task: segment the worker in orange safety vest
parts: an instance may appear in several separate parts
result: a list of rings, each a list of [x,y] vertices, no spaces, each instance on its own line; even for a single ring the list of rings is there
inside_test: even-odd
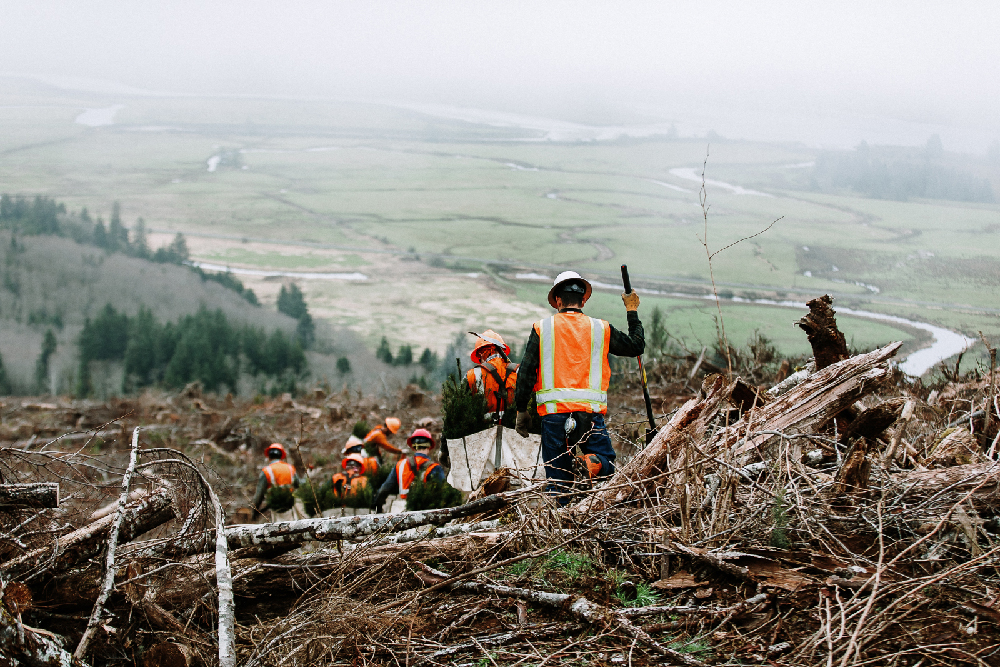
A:
[[[407,440],[407,445],[413,450],[413,454],[401,458],[395,467],[394,474],[389,475],[379,489],[374,502],[374,506],[377,511],[381,511],[382,506],[389,495],[398,494],[401,499],[405,499],[408,491],[414,479],[419,475],[424,483],[430,478],[443,483],[446,479],[446,475],[442,466],[430,459],[429,452],[435,447],[435,442],[430,432],[425,429],[421,428],[415,430]]]
[[[644,349],[644,332],[637,313],[639,298],[634,291],[621,295],[627,311],[628,334],[618,331],[607,321],[589,317],[582,310],[592,292],[592,285],[576,272],[566,271],[557,276],[548,294],[548,302],[557,312],[552,316],[535,323],[526,343],[516,382],[515,399],[517,412],[516,431],[527,437],[530,421],[527,408],[533,392],[541,420],[542,452],[550,493],[565,493],[574,478],[596,479],[606,477],[614,471],[615,453],[604,422],[610,376],[609,355],[632,357],[640,356]],[[582,454],[574,459],[573,450],[578,445]],[[560,503],[568,502],[568,496],[561,496]]]
[[[509,361],[510,348],[500,335],[491,330],[487,330],[481,334],[471,333],[477,337],[475,346],[470,356],[475,366],[466,373],[466,381],[469,388],[473,393],[482,393],[485,397],[489,412],[496,417],[495,421],[509,413],[509,422],[504,425],[510,427],[514,426],[514,395],[518,365]]]
[[[355,494],[368,485],[368,478],[363,471],[365,464],[365,457],[357,453],[347,455],[342,461],[342,472],[332,475],[333,494],[341,502],[350,494]]]
[[[359,456],[362,461],[362,469],[361,474],[366,475],[376,473],[381,464],[381,457],[377,451],[375,456],[367,456],[363,440],[352,434],[347,441],[342,451],[342,456],[345,460],[350,456],[354,455]]]
[[[398,432],[401,427],[401,422],[398,418],[392,417],[387,417],[383,424],[369,431],[362,441],[362,445],[374,444],[378,447],[379,455],[377,455],[381,464],[381,449],[400,456],[403,452],[400,449],[389,443],[387,437]]]
[[[269,489],[274,486],[296,488],[298,484],[295,467],[286,462],[287,452],[281,443],[272,443],[265,449],[265,454],[270,462],[261,469],[255,494],[252,505],[255,510],[262,511],[261,505]]]

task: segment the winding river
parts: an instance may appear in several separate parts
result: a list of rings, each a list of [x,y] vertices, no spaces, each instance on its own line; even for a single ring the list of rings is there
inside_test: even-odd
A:
[[[859,317],[906,326],[928,332],[932,338],[931,345],[911,352],[899,365],[900,370],[910,376],[919,377],[942,361],[967,350],[976,341],[961,334],[942,327],[897,316],[838,306],[837,312],[844,315]],[[267,278],[284,277],[312,280],[364,281],[370,278],[361,272],[304,272],[239,268],[204,262],[191,262],[190,265],[207,271],[228,272],[233,274]],[[751,299],[735,297],[721,300],[736,303],[794,308],[800,311],[808,308],[805,303],[791,300]],[[698,297],[685,293],[643,288],[637,288],[636,293],[690,299],[716,300],[713,295]],[[513,280],[528,282],[550,282],[552,277],[544,274],[531,272],[514,274]],[[620,291],[621,286],[592,280],[593,288]]]
[[[925,331],[931,335],[932,341],[929,346],[911,352],[899,365],[900,370],[910,376],[919,377],[942,361],[963,352],[976,342],[976,340],[942,327],[897,316],[843,307],[837,307],[838,314],[847,315],[902,325]],[[805,303],[790,300],[752,299],[735,297],[721,300],[739,303],[795,308],[800,311],[809,309]],[[638,288],[637,293],[642,293],[691,299],[697,298],[713,301],[717,298],[712,295],[697,297],[684,293]],[[620,285],[616,285],[592,281],[593,287],[621,291]]]

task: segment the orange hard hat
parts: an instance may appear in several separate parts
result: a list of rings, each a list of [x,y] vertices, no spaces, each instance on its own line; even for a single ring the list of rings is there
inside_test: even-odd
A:
[[[276,450],[280,452],[281,456],[281,460],[285,460],[287,457],[287,452],[283,445],[279,443],[271,443],[265,450],[265,455],[269,455],[272,450]]]
[[[365,459],[363,455],[359,454],[349,454],[342,459],[341,465],[343,470],[346,470],[348,461],[353,461],[359,465],[363,470],[365,466]]]
[[[407,438],[407,445],[412,445],[414,440],[418,438],[425,438],[429,440],[431,449],[435,448],[435,442],[431,433],[427,430],[422,428],[418,428]]]
[[[502,350],[505,355],[510,355],[510,347],[506,345],[502,337],[492,330],[487,330],[480,334],[473,332],[468,332],[478,338],[470,356],[474,364],[480,362],[480,350],[489,346],[494,346]]]
[[[385,420],[385,426],[389,429],[391,433],[395,434],[400,430],[401,426],[401,422],[398,418],[392,417],[387,417]]]

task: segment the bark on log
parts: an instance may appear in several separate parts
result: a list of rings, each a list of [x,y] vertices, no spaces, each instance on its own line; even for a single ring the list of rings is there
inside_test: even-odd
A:
[[[603,487],[574,506],[575,511],[589,512],[611,505],[628,501],[650,491],[653,483],[648,480],[666,471],[689,438],[693,438],[698,442],[702,441],[706,429],[724,401],[728,399],[731,386],[720,374],[707,377],[702,389],[707,393],[704,399],[687,401],[658,432],[651,443],[617,471]]]
[[[373,546],[361,545],[342,554],[332,549],[303,554],[284,554],[269,561],[256,558],[233,559],[232,564],[234,593],[238,598],[251,599],[271,597],[281,598],[298,596],[318,579],[340,570],[355,571],[383,564],[394,559],[402,563],[436,558],[442,561],[471,562],[481,558],[487,552],[492,555],[506,555],[510,534],[492,533],[467,533],[439,539]],[[156,589],[154,599],[156,603],[175,610],[188,608],[209,591],[215,575],[214,567],[204,554],[188,564],[195,568],[176,568]]]
[[[0,572],[5,578],[30,579],[41,572],[45,572],[48,576],[59,573],[95,556],[103,549],[115,516],[109,515],[84,526],[45,545],[0,565]],[[141,500],[126,505],[119,534],[119,541],[128,541],[176,517],[171,496],[166,488],[161,488]],[[28,576],[24,577],[37,568],[41,568]]]
[[[811,312],[798,320],[797,325],[805,331],[813,351],[817,370],[821,370],[829,366],[848,358],[849,354],[844,336],[837,326],[835,315],[832,305],[833,300],[828,294],[806,302]]]
[[[59,504],[59,483],[51,483],[9,484],[0,484],[0,509],[47,508],[56,508]]]
[[[922,497],[929,497],[947,490],[949,493],[964,494],[973,489],[979,487],[973,497],[974,501],[981,502],[985,501],[996,502],[1000,495],[1000,464],[992,462],[960,465],[939,469],[912,471],[892,476],[892,480],[903,487],[907,496]]]
[[[101,621],[104,605],[114,586],[114,581],[116,573],[116,552],[121,528],[125,514],[133,474],[134,474],[138,456],[138,442],[140,427],[134,427],[129,465],[123,475],[121,491],[111,526],[109,527],[104,581],[86,628],[74,653],[75,658],[82,660],[85,655],[91,639]]]
[[[895,342],[869,353],[855,356],[818,371],[786,394],[762,407],[744,415],[740,420],[717,433],[705,451],[712,453],[735,447],[737,457],[764,446],[775,436],[764,431],[780,431],[788,434],[812,432],[865,395],[876,390],[880,381],[885,379],[889,372],[885,362],[896,354],[902,343]]]
[[[452,519],[505,508],[514,494],[521,493],[523,490],[490,496],[456,507],[396,514],[370,515],[336,518],[321,518],[263,524],[245,524],[226,527],[226,537],[231,548],[267,545],[294,547],[306,541],[324,541],[349,539],[380,532],[397,532],[423,525],[432,524],[442,525]]]
[[[31,631],[20,624],[0,605],[0,657],[10,657],[29,667],[85,667],[86,663],[79,661],[49,638]]]

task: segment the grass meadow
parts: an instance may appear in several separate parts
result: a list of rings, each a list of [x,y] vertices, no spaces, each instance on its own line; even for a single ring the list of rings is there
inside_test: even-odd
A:
[[[460,122],[381,105],[271,100],[108,96],[61,91],[21,81],[0,94],[0,191],[44,195],[107,217],[112,201],[120,201],[126,224],[141,216],[150,229],[187,232],[196,259],[242,267],[293,271],[358,270],[369,276],[367,286],[312,282],[302,285],[317,314],[374,346],[384,334],[394,346],[413,340],[442,352],[462,329],[493,324],[514,336],[545,310],[541,285],[503,280],[497,266],[533,267],[551,276],[563,266],[612,280],[623,262],[644,285],[706,288],[710,272],[701,238],[715,251],[774,224],[767,232],[721,251],[710,263],[720,290],[739,296],[767,295],[800,300],[829,291],[844,305],[905,316],[1000,340],[1000,206],[941,201],[896,202],[809,191],[802,165],[816,159],[817,150],[798,145],[660,139],[565,143],[548,142],[535,130]],[[731,342],[741,344],[758,329],[789,355],[806,351],[806,339],[792,324],[800,315],[790,309],[723,303],[723,314]],[[715,340],[715,306],[706,300],[643,298],[643,306],[661,305],[671,333],[693,349]],[[855,347],[866,348],[898,338],[915,344],[914,331],[849,317],[843,327]],[[73,122],[82,109],[123,105],[112,126],[86,127]],[[734,194],[731,188],[709,183],[707,230],[697,189],[708,149],[706,178],[758,190],[764,194]],[[590,308],[624,327],[618,296],[599,293]],[[278,290],[275,281],[246,279],[266,300]],[[403,262],[399,254],[409,251],[422,261]],[[214,172],[207,165],[213,156],[220,158]]]

